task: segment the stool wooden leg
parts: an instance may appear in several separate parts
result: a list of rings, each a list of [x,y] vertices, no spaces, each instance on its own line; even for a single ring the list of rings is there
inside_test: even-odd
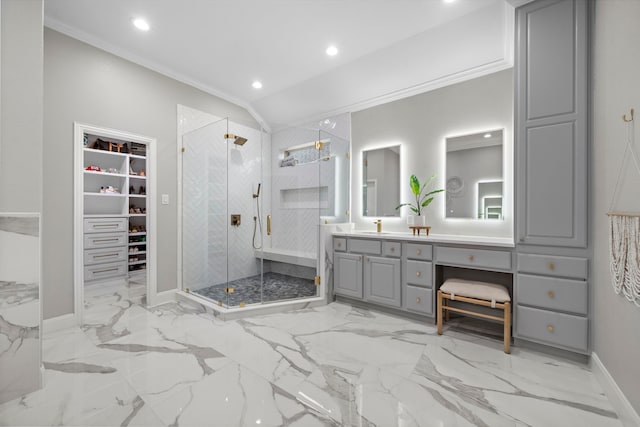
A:
[[[438,290],[437,295],[437,324],[438,334],[442,336],[442,301],[443,303],[442,291]]]
[[[511,306],[510,302],[505,302],[504,305],[504,352],[510,355],[511,332],[510,334],[511,328]]]
[[[449,322],[450,318],[450,310],[445,310],[444,316],[445,316],[444,320],[446,321],[444,322]],[[450,304],[448,299],[445,299],[443,302],[445,306],[449,306],[449,304]]]

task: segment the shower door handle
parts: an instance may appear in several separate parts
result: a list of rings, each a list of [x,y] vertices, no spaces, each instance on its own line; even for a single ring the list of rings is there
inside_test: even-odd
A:
[[[267,215],[267,235],[270,236],[271,234],[271,215]]]

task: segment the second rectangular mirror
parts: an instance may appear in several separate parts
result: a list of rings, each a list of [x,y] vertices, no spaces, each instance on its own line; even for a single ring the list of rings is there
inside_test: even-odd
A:
[[[499,219],[503,219],[503,129],[489,131],[455,137],[446,138],[446,218]]]
[[[376,149],[363,151],[363,197],[362,201],[363,211],[363,216],[386,217],[396,217],[401,215],[396,208],[400,203],[399,199],[400,189],[400,145]]]

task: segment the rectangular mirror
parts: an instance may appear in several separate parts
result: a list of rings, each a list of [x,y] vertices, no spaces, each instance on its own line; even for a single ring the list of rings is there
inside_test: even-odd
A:
[[[503,129],[497,129],[473,134],[446,138],[446,218],[499,219],[503,219]]]
[[[363,216],[382,217],[396,217],[400,216],[400,211],[395,209],[400,203],[399,199],[400,189],[400,145],[376,149],[363,151],[363,197],[362,201],[363,211]]]

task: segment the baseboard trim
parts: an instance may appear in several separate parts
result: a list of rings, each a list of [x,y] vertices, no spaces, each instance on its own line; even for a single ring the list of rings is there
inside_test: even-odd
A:
[[[591,354],[590,364],[591,370],[600,384],[603,388],[606,395],[619,416],[620,420],[625,427],[633,427],[640,426],[640,417],[608,371],[595,352]]]
[[[171,302],[176,302],[176,288],[171,290],[162,292],[156,294],[151,302],[149,300],[149,307],[153,307],[157,306]]]
[[[43,334],[47,334],[55,332],[76,326],[76,322],[74,313],[67,314],[44,320],[43,323]]]

